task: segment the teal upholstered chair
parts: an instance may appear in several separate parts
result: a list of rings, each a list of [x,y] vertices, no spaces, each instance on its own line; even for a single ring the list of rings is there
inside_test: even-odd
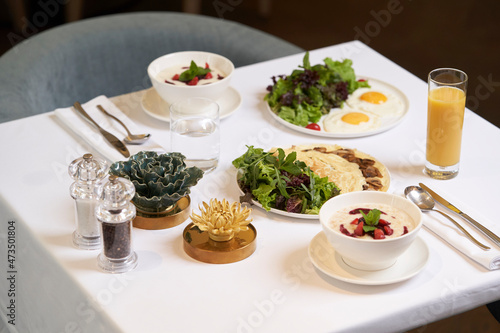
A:
[[[49,111],[59,107],[71,106],[75,100],[85,101],[101,94],[112,96],[147,88],[151,85],[146,72],[147,65],[158,56],[173,52],[187,50],[201,50],[221,54],[232,60],[237,67],[296,53],[304,50],[285,41],[255,29],[230,21],[193,14],[161,12],[119,14],[87,19],[54,28],[41,33],[16,46],[0,57],[0,123]]]

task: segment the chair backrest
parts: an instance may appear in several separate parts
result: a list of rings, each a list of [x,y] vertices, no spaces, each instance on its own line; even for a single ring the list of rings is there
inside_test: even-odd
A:
[[[73,104],[75,100],[85,101],[101,94],[112,96],[147,88],[151,85],[146,70],[150,62],[161,55],[179,51],[192,50],[208,51],[220,54],[232,60],[237,67],[301,52],[302,49],[285,41],[255,29],[230,21],[192,14],[161,12],[144,12],[142,13],[120,14],[87,19],[57,27],[38,34],[16,46],[0,57],[0,122],[3,122],[50,111],[58,107],[65,107]]]

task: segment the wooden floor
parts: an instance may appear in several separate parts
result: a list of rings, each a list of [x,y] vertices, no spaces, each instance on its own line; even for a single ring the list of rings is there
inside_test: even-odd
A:
[[[310,50],[355,39],[359,39],[425,81],[429,70],[441,67],[453,67],[463,69],[469,76],[468,107],[500,128],[500,68],[498,64],[500,23],[500,1],[494,0],[473,1],[443,0],[439,1],[425,0],[383,0],[331,1],[309,0],[211,0],[202,2],[201,14],[240,22],[275,35],[304,48]],[[500,333],[500,325],[491,315],[486,307],[482,307],[415,329],[409,332],[469,332]],[[183,9],[181,0],[164,1],[144,0],[110,0],[106,1],[88,0],[83,2],[83,18],[112,13],[150,10],[179,11]],[[58,10],[45,25],[23,32],[15,31],[4,2],[0,2],[0,54],[9,49],[17,40],[13,35],[22,38],[64,22],[65,18],[64,10]],[[32,20],[45,9],[36,6],[39,1],[28,1],[26,20]]]
[[[496,333],[500,332],[500,323],[497,322],[488,310],[486,306],[482,306],[467,312],[444,319],[440,321],[436,322],[410,330],[408,333],[470,333]]]

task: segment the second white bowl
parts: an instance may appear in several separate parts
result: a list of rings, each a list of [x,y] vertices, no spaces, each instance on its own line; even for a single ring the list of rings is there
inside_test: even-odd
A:
[[[414,204],[408,200],[400,196],[383,192],[365,191],[342,194],[327,201],[320,210],[319,217],[322,228],[330,244],[334,247],[335,251],[341,255],[345,263],[354,268],[362,270],[379,270],[387,268],[393,265],[401,254],[405,252],[416,238],[422,226],[422,214],[419,208]],[[331,225],[331,218],[334,213],[344,208],[354,205],[361,205],[366,203],[383,204],[389,205],[407,213],[414,222],[414,228],[407,233],[395,238],[377,239],[364,239],[347,236],[338,231],[333,229]]]

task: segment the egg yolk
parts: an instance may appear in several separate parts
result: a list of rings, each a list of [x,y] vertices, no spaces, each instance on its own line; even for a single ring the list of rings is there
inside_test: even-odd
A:
[[[351,113],[346,114],[340,119],[345,122],[349,124],[355,125],[359,125],[362,122],[367,122],[369,121],[369,117],[366,114],[357,112],[353,112]]]
[[[360,99],[369,103],[376,104],[382,104],[386,102],[387,101],[387,97],[383,94],[379,92],[366,92],[360,96]]]

